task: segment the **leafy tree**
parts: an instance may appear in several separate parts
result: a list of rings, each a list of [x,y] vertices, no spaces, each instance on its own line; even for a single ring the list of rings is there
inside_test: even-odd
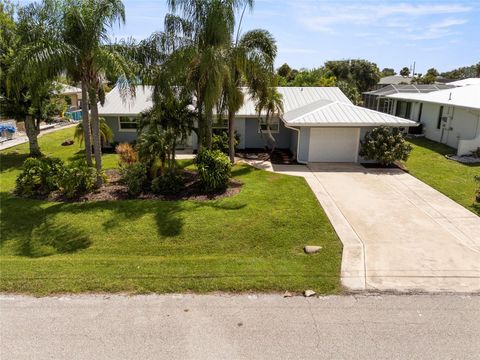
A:
[[[450,71],[444,72],[443,72],[439,75],[441,76],[448,79],[462,79],[476,77],[480,77],[480,62],[474,65],[462,67]]]
[[[288,77],[291,73],[292,72],[292,68],[286,63],[285,63],[277,69],[277,74],[280,76],[284,78],[288,78]]]
[[[381,72],[381,77],[384,77],[396,75],[396,73],[394,69],[392,68],[384,68]]]
[[[418,83],[423,84],[432,84],[437,80],[435,79],[439,76],[439,72],[434,68],[430,68],[424,76],[419,77],[417,80]]]
[[[361,102],[361,95],[358,90],[357,87],[350,82],[344,81],[338,81],[336,84],[341,91],[345,94],[350,101],[356,105],[359,105]]]
[[[410,69],[407,67],[403,67],[400,71],[400,75],[406,77],[408,77],[410,74]]]
[[[311,70],[307,69],[301,69],[289,83],[289,86],[318,86],[319,81],[325,74],[324,68],[316,68]]]
[[[364,139],[361,143],[360,155],[369,160],[374,160],[382,165],[387,166],[392,165],[395,161],[400,160],[406,161],[407,160],[412,149],[412,147],[409,143],[405,142],[403,135],[398,128],[390,128],[385,126],[381,126],[373,129],[366,134]]]

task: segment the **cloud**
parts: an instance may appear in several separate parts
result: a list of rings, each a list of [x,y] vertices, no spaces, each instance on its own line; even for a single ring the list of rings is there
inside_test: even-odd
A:
[[[344,5],[340,2],[338,6],[334,6],[330,3],[314,3],[306,1],[292,6],[299,14],[300,23],[305,27],[310,30],[328,33],[339,33],[351,30],[351,26],[365,27],[364,32],[370,32],[374,29],[389,28],[398,29],[398,38],[407,37],[418,40],[438,38],[452,35],[450,28],[462,25],[469,21],[464,17],[473,9],[470,5],[450,3],[433,4],[420,4],[402,3],[396,4],[388,3],[384,4],[356,2],[349,2]]]

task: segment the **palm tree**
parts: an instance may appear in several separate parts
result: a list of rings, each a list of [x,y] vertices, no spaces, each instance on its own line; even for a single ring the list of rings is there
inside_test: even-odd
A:
[[[206,148],[211,148],[212,136],[212,127],[213,109],[218,103],[224,87],[224,80],[229,74],[229,60],[227,53],[231,46],[231,38],[234,32],[235,20],[235,12],[246,6],[252,9],[254,0],[211,0],[207,1],[191,0],[167,0],[168,7],[173,14],[166,17],[165,24],[165,32],[168,38],[175,39],[172,57],[177,60],[172,63],[179,69],[186,70],[185,79],[185,86],[191,89],[196,99],[198,129],[199,149]],[[174,14],[180,12],[181,17]]]
[[[113,133],[111,129],[106,122],[105,118],[101,117],[99,119],[100,138],[102,143],[111,142],[113,141]],[[87,128],[90,126],[90,122],[87,123],[87,127],[84,126],[83,120],[79,122],[75,129],[74,135],[74,139],[76,139],[81,145],[85,139],[85,134],[86,132],[89,139],[92,131]]]
[[[263,132],[261,120],[262,112],[266,113],[265,114],[265,128],[267,132],[268,138],[271,143],[271,153],[273,153],[275,149],[276,141],[272,134],[271,129],[271,118],[276,116],[280,116],[283,112],[283,103],[282,96],[274,86],[268,86],[258,92],[257,97],[256,110],[258,114],[259,118],[261,132],[263,135]]]
[[[113,45],[109,45],[108,30],[117,22],[121,23],[125,22],[125,10],[121,0],[43,0],[42,4],[31,4],[25,7],[23,11],[31,17],[24,17],[31,20],[23,22],[26,29],[24,33],[28,34],[26,43],[16,60],[16,65],[11,77],[21,81],[40,78],[52,79],[60,74],[65,72],[75,80],[82,82],[82,95],[83,120],[86,125],[89,121],[87,100],[91,108],[92,130],[95,161],[97,172],[97,187],[101,186],[103,182],[101,174],[102,166],[100,124],[98,114],[98,101],[103,102],[105,94],[102,83],[103,74],[107,72],[118,75],[123,80],[119,82],[124,97],[129,93],[133,94],[132,81],[134,77],[133,67]],[[84,137],[86,144],[87,161],[90,147],[88,143],[90,133],[85,132]],[[85,126],[85,131],[91,126]]]
[[[222,106],[227,113],[228,119],[229,155],[231,163],[234,163],[235,153],[235,138],[234,121],[236,113],[244,103],[244,94],[241,88],[242,81],[246,81],[247,86],[253,88],[260,77],[267,73],[273,72],[273,65],[277,50],[274,38],[269,32],[265,30],[258,29],[249,31],[240,38],[238,33],[235,42],[232,41],[231,46],[228,52],[229,76],[225,78],[222,97]]]
[[[98,113],[98,101],[103,102],[105,95],[102,82],[103,76],[106,72],[119,74],[124,81],[120,82],[121,89],[125,94],[134,89],[130,86],[134,75],[132,66],[114,46],[109,46],[108,30],[116,23],[125,23],[125,9],[121,0],[70,0],[64,16],[64,37],[65,43],[74,48],[77,54],[82,83],[87,89],[89,101],[91,109],[92,127],[95,163],[97,174],[96,186],[101,187],[103,183],[103,178],[101,174],[102,168],[101,138],[100,125]]]

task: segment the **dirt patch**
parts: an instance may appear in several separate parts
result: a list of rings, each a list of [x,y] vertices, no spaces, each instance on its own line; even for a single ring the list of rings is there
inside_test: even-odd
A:
[[[241,190],[243,183],[235,179],[231,179],[227,188],[223,190],[215,192],[205,192],[200,183],[197,172],[184,170],[181,175],[184,186],[180,192],[172,195],[156,195],[147,189],[137,197],[133,197],[129,195],[126,185],[122,184],[120,180],[120,175],[118,170],[107,170],[106,174],[108,181],[103,187],[92,192],[84,195],[76,199],[67,199],[58,192],[52,192],[48,198],[49,201],[62,202],[74,202],[105,201],[128,200],[134,199],[149,200],[168,200],[172,201],[179,200],[194,200],[199,201],[214,200],[237,195]]]

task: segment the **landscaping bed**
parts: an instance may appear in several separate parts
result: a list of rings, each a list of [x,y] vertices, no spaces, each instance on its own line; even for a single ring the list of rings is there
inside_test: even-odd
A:
[[[180,176],[183,181],[183,189],[171,195],[158,195],[153,193],[148,189],[134,198],[141,200],[193,200],[198,201],[215,200],[236,195],[241,191],[242,184],[239,180],[231,179],[227,188],[207,193],[201,185],[197,172],[189,170],[180,170]],[[121,175],[119,170],[115,169],[110,169],[106,171],[107,183],[101,188],[73,199],[66,198],[58,191],[51,193],[46,199],[50,201],[59,202],[74,202],[99,201],[133,200],[132,196],[128,192],[128,187],[121,182]]]

